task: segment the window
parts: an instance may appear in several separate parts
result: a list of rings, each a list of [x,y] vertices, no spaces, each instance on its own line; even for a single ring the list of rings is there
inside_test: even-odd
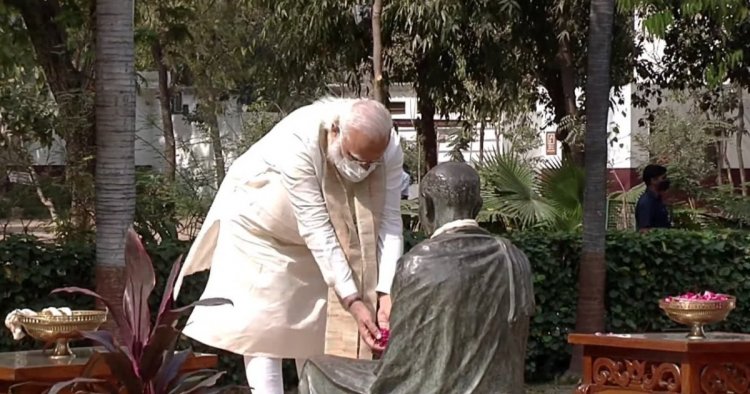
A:
[[[406,106],[404,101],[392,101],[388,103],[388,108],[393,115],[401,115],[406,114]]]
[[[171,98],[170,109],[172,114],[183,114],[182,94],[181,92],[177,92],[173,94],[172,93]]]

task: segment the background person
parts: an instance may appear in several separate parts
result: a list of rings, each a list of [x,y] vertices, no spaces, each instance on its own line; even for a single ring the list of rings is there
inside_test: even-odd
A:
[[[660,165],[651,164],[646,166],[643,172],[642,178],[647,190],[639,198],[635,209],[636,223],[637,230],[643,232],[656,228],[671,228],[671,221],[668,209],[663,200],[664,193],[670,188],[670,181],[667,177],[667,169]]]

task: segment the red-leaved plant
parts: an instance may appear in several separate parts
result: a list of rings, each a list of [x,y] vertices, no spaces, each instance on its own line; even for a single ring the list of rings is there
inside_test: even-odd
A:
[[[173,293],[175,281],[181,266],[181,259],[175,261],[165,287],[155,322],[151,322],[148,300],[155,286],[155,274],[152,263],[136,232],[130,228],[126,237],[125,257],[126,263],[125,286],[122,312],[112,307],[109,301],[93,291],[77,287],[56,288],[52,293],[70,293],[88,295],[104,303],[117,326],[118,336],[124,343],[118,343],[110,332],[104,330],[82,333],[83,336],[104,347],[106,351],[95,353],[89,362],[87,370],[93,370],[90,364],[105,361],[117,383],[85,375],[80,378],[55,384],[50,388],[49,393],[54,394],[75,385],[87,392],[141,394],[163,394],[217,392],[222,390],[213,387],[224,373],[214,370],[202,370],[181,374],[181,367],[192,354],[190,350],[174,351],[181,332],[177,327],[178,319],[196,306],[213,306],[231,304],[231,300],[220,298],[203,299],[192,304],[173,309]]]

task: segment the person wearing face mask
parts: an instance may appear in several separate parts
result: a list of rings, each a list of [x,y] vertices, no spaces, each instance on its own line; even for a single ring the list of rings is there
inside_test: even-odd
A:
[[[379,342],[381,329],[388,329],[391,304],[389,296],[397,261],[403,251],[402,221],[400,213],[400,199],[403,153],[388,109],[379,102],[365,99],[324,99],[293,111],[231,165],[178,277],[174,295],[176,299],[185,276],[211,269],[202,298],[219,297],[230,299],[234,305],[196,307],[183,333],[199,342],[244,356],[248,381],[255,394],[282,394],[281,363],[283,358],[295,358],[299,369],[306,358],[316,355],[329,354],[355,358],[370,358],[384,349]]]
[[[671,222],[668,209],[663,200],[664,193],[670,188],[670,181],[667,177],[667,169],[663,166],[651,164],[646,166],[643,172],[643,181],[646,186],[646,190],[640,197],[637,203],[635,211],[636,221],[636,227],[638,231],[645,232],[657,228],[671,228]]]

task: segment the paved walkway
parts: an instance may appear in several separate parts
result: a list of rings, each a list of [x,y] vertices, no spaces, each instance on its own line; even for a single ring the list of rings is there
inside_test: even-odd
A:
[[[54,238],[53,228],[53,224],[49,221],[22,219],[0,219],[0,239],[13,234],[26,234],[33,235],[41,239],[50,240]]]

